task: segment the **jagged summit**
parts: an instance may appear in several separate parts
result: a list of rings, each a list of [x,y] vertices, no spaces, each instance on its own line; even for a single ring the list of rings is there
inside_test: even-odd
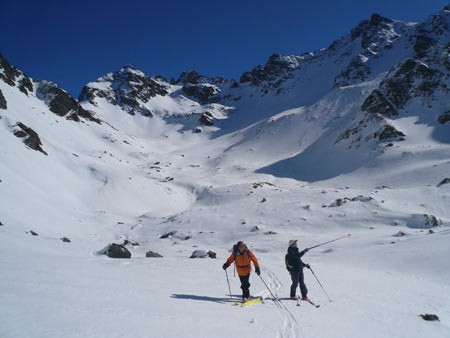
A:
[[[59,116],[78,122],[84,120],[100,123],[99,119],[95,117],[93,113],[82,108],[78,102],[71,95],[51,81],[39,80],[30,78],[24,73],[12,65],[0,54],[0,80],[2,80],[11,87],[16,87],[24,94],[28,97],[35,97],[42,101],[48,106],[50,111]],[[0,90],[0,94],[7,107],[7,102]]]
[[[131,65],[127,64],[119,70],[113,73],[110,73],[84,86],[79,97],[79,101],[83,102],[87,101],[95,106],[98,98],[106,99],[111,104],[120,106],[124,110],[132,115],[138,113],[145,116],[152,116],[153,112],[144,106],[151,98],[159,95],[163,96],[168,94],[167,87],[159,81],[147,76],[141,71]]]

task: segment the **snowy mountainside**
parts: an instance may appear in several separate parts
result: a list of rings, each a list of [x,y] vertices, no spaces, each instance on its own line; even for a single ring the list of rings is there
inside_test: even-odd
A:
[[[446,8],[419,23],[408,23],[373,15],[326,49],[297,56],[272,55],[266,64],[243,74],[239,82],[188,71],[169,81],[160,76],[150,77],[129,64],[84,86],[78,101],[52,82],[32,79],[0,57],[0,291],[0,337],[197,337],[202,336],[289,337],[445,337],[450,335],[450,306],[448,301],[450,272],[450,144],[448,34],[450,8]],[[251,295],[266,297],[265,303],[243,308],[230,306],[240,295],[239,283],[229,268],[232,299],[221,267],[237,240],[245,240],[260,261],[263,279],[282,303],[278,305],[257,275],[251,274]],[[329,300],[309,271],[304,272],[310,298],[322,306],[317,309],[302,301],[300,307],[288,299],[290,280],[283,263],[288,240],[298,238],[301,249],[339,237],[346,238],[307,252],[303,259],[310,264],[333,301]],[[124,245],[131,254],[131,259],[111,259],[102,254],[111,242]],[[217,253],[217,259],[189,259],[194,249]],[[425,322],[419,314],[438,314],[440,322]],[[146,258],[149,252],[161,254],[163,258]]]
[[[107,111],[112,107],[117,107],[131,115],[137,114],[148,117],[158,116],[163,118],[170,123],[180,123],[189,126],[191,130],[201,131],[204,127],[211,131],[212,120],[226,118],[230,108],[216,103],[212,100],[208,100],[209,96],[215,92],[215,87],[209,83],[198,88],[196,76],[182,74],[178,82],[182,81],[184,76],[192,82],[185,85],[173,84],[168,83],[163,77],[149,77],[131,65],[127,65],[118,71],[110,73],[83,87],[79,100],[86,109],[96,111],[101,111],[101,115],[104,119],[108,119]],[[195,99],[189,99],[191,95]],[[107,109],[101,109],[104,105]]]

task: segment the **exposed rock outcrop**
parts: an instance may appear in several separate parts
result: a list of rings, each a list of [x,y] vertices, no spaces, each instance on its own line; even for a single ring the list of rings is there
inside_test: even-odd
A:
[[[216,96],[220,91],[219,87],[209,84],[196,84],[186,83],[182,88],[182,90],[185,94],[198,100],[202,104],[215,103],[220,101],[220,97]]]
[[[79,122],[81,118],[101,124],[99,119],[95,117],[91,112],[87,111],[69,94],[65,91],[61,89],[55,84],[49,81],[39,81],[36,93],[38,98],[44,101],[49,107],[50,111],[57,115],[62,117],[66,116],[67,119]]]
[[[131,65],[126,65],[118,71],[106,75],[100,78],[95,82],[90,83],[83,87],[82,91],[79,97],[79,102],[87,101],[96,106],[98,99],[105,99],[111,104],[120,106],[122,109],[131,115],[140,114],[144,116],[153,116],[153,112],[144,105],[151,99],[157,95],[164,96],[168,94],[166,86],[160,82],[163,81],[160,76],[158,81],[153,78],[147,76],[142,72]]]
[[[20,122],[18,122],[14,127],[13,132],[16,137],[24,139],[24,143],[30,148],[34,150],[39,151],[46,155],[49,155],[44,151],[42,147],[42,143],[38,134],[31,128]]]
[[[1,90],[0,91],[0,109],[7,109],[7,102]]]

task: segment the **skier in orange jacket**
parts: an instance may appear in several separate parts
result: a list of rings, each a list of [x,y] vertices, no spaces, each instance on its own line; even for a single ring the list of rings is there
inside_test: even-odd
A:
[[[226,270],[235,260],[237,270],[241,283],[241,288],[243,292],[242,298],[244,303],[250,300],[250,293],[249,289],[250,285],[249,280],[250,274],[252,270],[251,267],[251,260],[255,267],[255,272],[260,276],[260,270],[258,261],[252,252],[247,247],[245,243],[240,240],[233,248],[233,252],[224,264],[222,269]]]

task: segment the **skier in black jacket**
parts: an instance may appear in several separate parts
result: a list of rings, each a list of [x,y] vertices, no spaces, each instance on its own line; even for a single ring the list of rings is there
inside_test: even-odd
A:
[[[290,240],[289,243],[288,252],[285,258],[286,262],[286,266],[291,275],[292,283],[290,291],[290,299],[296,300],[296,290],[298,285],[300,285],[302,299],[308,301],[307,293],[308,291],[304,281],[303,267],[309,268],[309,265],[302,262],[301,257],[310,250],[306,249],[300,252],[297,246],[297,240]]]

